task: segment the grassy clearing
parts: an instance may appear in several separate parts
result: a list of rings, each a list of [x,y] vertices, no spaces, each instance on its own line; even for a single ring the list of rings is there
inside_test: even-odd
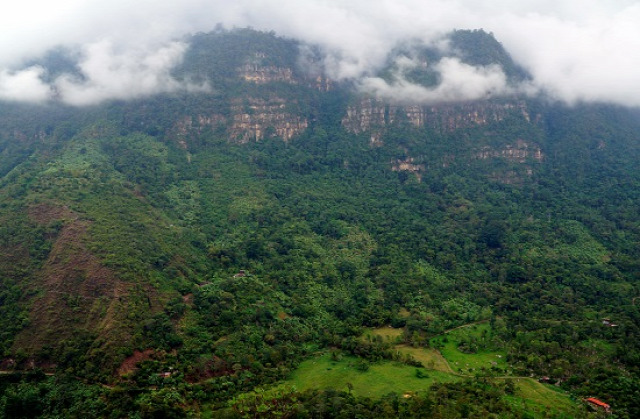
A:
[[[550,417],[585,417],[587,414],[585,407],[579,403],[574,402],[566,393],[552,386],[542,384],[531,378],[514,378],[513,380],[516,385],[516,391],[514,396],[506,397],[510,404],[531,413],[537,418]]]
[[[355,367],[357,358],[353,357],[344,357],[338,361],[333,361],[328,354],[303,362],[293,374],[286,384],[295,386],[298,390],[315,389],[331,389],[348,391],[347,383],[353,384],[353,395],[378,398],[392,392],[403,394],[412,392],[427,391],[434,382],[447,382],[456,381],[461,379],[453,375],[439,371],[428,371],[421,369],[428,377],[419,379],[416,374],[416,368],[395,362],[383,362],[371,365],[367,371],[360,371]]]
[[[361,371],[356,368],[358,358],[346,356],[335,362],[328,353],[302,363],[289,380],[282,385],[286,387],[294,386],[301,391],[312,389],[349,391],[348,383],[353,385],[353,395],[375,398],[379,398],[389,393],[406,394],[429,391],[432,384],[457,381],[465,379],[448,372],[420,369],[427,378],[418,378],[415,367],[389,361],[371,365],[367,371]],[[533,413],[533,417],[583,417],[581,406],[571,400],[566,393],[556,390],[555,387],[541,384],[533,378],[510,378],[514,382],[516,389],[514,396],[507,396],[506,400],[517,409]],[[421,349],[405,347],[413,352],[421,351]],[[496,382],[503,382],[505,378],[495,378]]]
[[[516,393],[505,398],[514,408],[531,413],[533,417],[581,417],[585,415],[580,404],[572,401],[568,395],[552,386],[542,384],[533,379],[521,377],[505,378],[508,374],[508,366],[505,359],[506,353],[498,349],[485,349],[494,347],[491,340],[492,334],[490,325],[484,323],[470,325],[452,330],[431,339],[431,346],[441,348],[416,348],[403,344],[396,344],[393,348],[403,354],[409,354],[424,365],[425,369],[419,369],[399,363],[388,361],[370,365],[365,372],[357,368],[358,363],[363,361],[355,357],[345,356],[336,361],[328,354],[303,362],[284,385],[293,386],[302,391],[309,389],[330,389],[348,391],[351,384],[353,395],[378,398],[390,393],[404,394],[428,391],[433,383],[452,382],[465,379],[476,374],[494,376],[493,380],[499,383],[508,379],[514,381]],[[388,327],[370,330],[361,339],[368,339],[379,336],[386,341],[398,342],[403,330]],[[469,347],[470,343],[478,346],[476,353],[465,353],[459,349],[461,343]],[[421,371],[422,378],[418,378],[417,370]]]
[[[384,327],[368,330],[364,335],[365,339],[368,336],[380,336],[386,341],[394,341],[399,338],[400,338],[404,330],[400,328]]]
[[[474,374],[485,371],[492,371],[498,375],[507,373],[508,366],[505,359],[506,355],[506,351],[487,349],[482,349],[491,337],[491,330],[489,324],[477,324],[471,326],[455,329],[449,332],[431,339],[431,346],[440,348],[440,352],[449,364],[454,372],[464,374]],[[470,341],[477,342],[479,349],[473,353],[465,353],[459,349],[461,344]]]
[[[567,394],[555,388],[554,386],[542,384],[533,379],[518,379],[516,395],[539,404],[546,407],[564,410],[575,408],[575,404],[569,398]]]
[[[423,364],[426,369],[444,372],[448,373],[452,373],[453,371],[438,350],[427,348],[415,348],[405,344],[398,343],[393,349],[404,355],[409,354],[415,359]],[[366,340],[370,337],[380,336],[384,341],[395,342],[399,342],[404,329],[388,327],[381,327],[366,332],[362,338]]]
[[[426,369],[439,371],[449,373],[453,373],[453,371],[441,353],[435,349],[429,348],[416,348],[406,345],[398,345],[394,348],[402,354],[409,354],[416,360],[422,363]]]

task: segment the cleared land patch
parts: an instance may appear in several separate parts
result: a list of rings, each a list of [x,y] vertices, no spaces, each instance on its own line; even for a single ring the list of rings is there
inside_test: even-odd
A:
[[[587,416],[587,412],[584,406],[571,400],[569,396],[564,392],[549,385],[542,384],[531,378],[512,378],[516,388],[515,395],[507,397],[508,401],[515,407],[519,408],[532,413],[537,418],[556,417],[554,416],[567,417],[583,417]]]
[[[383,327],[370,330],[363,336],[381,336],[385,341],[388,340],[392,341],[400,338],[404,330],[400,328],[394,328],[387,326],[388,327]]]
[[[431,348],[416,348],[406,345],[396,345],[394,349],[404,355],[409,354],[417,361],[421,362],[426,369],[450,373],[455,373],[450,367],[446,360],[438,350]]]
[[[535,418],[554,416],[567,417],[582,417],[587,414],[583,406],[570,399],[568,394],[552,386],[542,384],[534,379],[526,377],[510,377],[505,351],[500,346],[500,342],[494,338],[490,325],[486,323],[475,323],[448,331],[429,340],[431,348],[418,348],[399,343],[403,330],[387,327],[372,329],[363,335],[362,339],[380,339],[394,344],[393,349],[404,355],[410,355],[416,360],[422,363],[425,368],[418,368],[397,362],[387,361],[371,364],[366,369],[360,368],[364,360],[357,357],[325,354],[303,362],[284,385],[294,385],[300,391],[311,389],[350,391],[357,396],[378,398],[390,393],[406,395],[429,391],[434,383],[443,383],[471,379],[478,375],[497,383],[513,382],[513,393],[505,398],[516,410],[529,412]]]
[[[447,361],[453,371],[457,373],[473,375],[479,373],[491,372],[495,375],[507,375],[508,365],[506,361],[506,352],[500,349],[492,342],[491,329],[488,324],[476,324],[465,327],[455,329],[431,339],[430,343],[432,347],[439,348],[441,354]]]
[[[293,386],[300,391],[311,389],[349,391],[349,386],[353,395],[375,398],[379,398],[390,393],[394,393],[406,396],[417,393],[430,391],[433,384],[459,381],[471,378],[440,371],[420,369],[395,362],[387,361],[370,365],[367,371],[360,371],[357,367],[360,358],[345,356],[336,361],[329,353],[303,362],[294,372],[291,378],[283,384],[286,388]],[[581,405],[571,400],[567,394],[548,385],[544,385],[531,378],[519,377],[508,378],[501,377],[497,378],[487,378],[497,383],[503,383],[507,380],[512,380],[515,391],[513,395],[506,396],[506,399],[515,409],[530,412],[534,418],[553,417],[584,417],[586,412]],[[417,371],[421,371],[422,378],[418,378]]]
[[[354,395],[378,398],[392,392],[403,394],[429,390],[432,384],[436,382],[450,382],[460,380],[455,375],[438,371],[429,371],[421,369],[425,374],[426,378],[418,378],[416,372],[417,368],[390,361],[370,365],[367,371],[361,371],[356,368],[358,358],[345,356],[339,361],[332,360],[330,355],[326,354],[304,362],[296,369],[287,384],[293,384],[298,390],[317,389],[332,389],[342,391],[348,391],[348,383],[353,386],[352,391]]]

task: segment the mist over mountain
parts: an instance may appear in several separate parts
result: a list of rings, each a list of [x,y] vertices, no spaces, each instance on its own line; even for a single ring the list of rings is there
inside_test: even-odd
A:
[[[228,24],[271,23],[279,32],[220,28],[180,36],[186,22],[210,22],[210,6],[191,0],[198,10],[169,19],[180,7],[171,2],[152,10],[154,28],[127,29],[106,39],[90,27],[95,11],[84,11],[84,27],[53,32],[51,42],[35,42],[27,53],[6,54],[0,83],[0,417],[154,417],[214,416],[231,417],[475,417],[490,415],[508,417],[597,417],[606,409],[622,419],[640,415],[636,394],[640,386],[640,247],[640,171],[640,117],[629,89],[637,76],[619,72],[615,82],[603,77],[608,94],[592,83],[593,76],[618,58],[615,48],[603,68],[567,69],[573,85],[543,79],[538,62],[523,60],[523,45],[483,29],[450,30],[451,22],[476,22],[479,16],[530,25],[578,19],[578,35],[602,24],[590,19],[598,12],[619,23],[636,12],[635,3],[586,2],[579,16],[563,2],[518,2],[526,10],[539,10],[540,16],[480,5],[472,14],[466,2],[433,3],[429,13],[417,4],[313,2],[274,9],[269,2],[243,2],[220,10]],[[63,43],[77,33],[88,34],[83,43]],[[105,4],[99,12],[109,24],[113,7]],[[149,10],[135,5],[131,20]]]
[[[169,76],[171,69],[180,62],[188,43],[184,34],[210,31],[215,24],[228,28],[249,26],[292,38],[317,48],[322,59],[318,64],[334,80],[355,80],[371,90],[388,95],[390,86],[372,78],[385,64],[392,49],[414,40],[446,49],[446,36],[455,29],[480,28],[495,35],[519,65],[531,75],[530,83],[519,88],[531,94],[543,93],[566,103],[594,102],[638,106],[637,91],[640,81],[635,70],[640,65],[638,24],[640,7],[636,1],[605,0],[540,2],[529,1],[478,3],[465,0],[449,1],[406,1],[401,4],[388,0],[343,2],[310,0],[282,2],[245,0],[229,5],[224,2],[195,0],[163,2],[162,6],[144,1],[134,6],[118,1],[105,3],[68,0],[51,5],[35,0],[29,0],[13,6],[2,17],[0,44],[0,99],[36,102],[54,99],[77,105],[112,99],[123,99],[170,91],[204,88],[186,83],[178,83]],[[455,86],[458,77],[470,75],[494,91],[504,91],[499,73],[485,69],[470,69],[448,61],[440,67],[448,74],[441,92],[454,98],[463,93],[478,96],[479,92],[462,92]],[[57,80],[49,75],[50,69],[36,65],[25,65],[53,48],[60,47],[74,50],[82,78],[61,74]],[[407,97],[406,83],[400,79],[394,86]],[[433,101],[429,93],[423,91],[411,96]]]

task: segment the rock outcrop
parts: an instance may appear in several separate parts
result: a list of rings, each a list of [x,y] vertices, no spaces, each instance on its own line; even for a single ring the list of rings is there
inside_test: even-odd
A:
[[[530,115],[524,103],[518,102],[499,103],[489,102],[472,102],[456,104],[426,105],[409,105],[403,106],[387,104],[380,99],[364,98],[359,103],[349,106],[346,113],[342,120],[342,124],[346,130],[354,134],[371,133],[372,137],[372,143],[379,142],[385,128],[402,120],[417,128],[427,127],[441,133],[453,132],[455,130],[485,125],[503,120],[506,116],[514,112],[519,114],[528,122],[532,121]]]
[[[414,174],[419,183],[422,179],[422,173],[426,170],[426,166],[423,164],[416,164],[416,159],[412,157],[408,157],[404,159],[396,159],[391,161],[391,165],[392,171],[399,172],[406,172]]]
[[[190,136],[202,134],[206,128],[217,128],[225,126],[229,140],[233,142],[246,143],[253,140],[259,141],[267,137],[279,137],[286,141],[303,132],[308,126],[307,118],[291,113],[288,109],[289,102],[281,98],[261,99],[250,98],[248,99],[234,99],[231,105],[231,114],[228,118],[220,114],[202,114],[195,116],[183,116],[175,122],[170,132],[179,147],[185,150],[189,149]]]
[[[241,78],[246,81],[258,84],[265,84],[273,82],[283,82],[291,84],[298,84],[298,81],[294,77],[292,69],[288,68],[272,66],[262,66],[255,64],[246,64],[238,70],[238,72]]]
[[[544,159],[544,155],[540,147],[535,144],[527,142],[519,138],[515,143],[506,145],[504,148],[499,149],[495,149],[487,146],[483,148],[473,156],[478,159],[498,158],[502,158],[520,163],[524,163],[530,159],[540,162]]]
[[[288,141],[305,130],[308,125],[307,119],[289,112],[287,109],[287,102],[283,99],[277,98],[273,98],[268,100],[256,99],[248,99],[247,104],[243,104],[238,101],[232,105],[231,110],[232,110],[231,125],[229,129],[229,134],[231,141],[245,143],[252,140],[259,141],[268,136],[274,136],[281,137],[284,141]]]

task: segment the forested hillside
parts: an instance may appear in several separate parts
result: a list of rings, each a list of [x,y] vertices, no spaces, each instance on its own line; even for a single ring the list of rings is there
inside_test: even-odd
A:
[[[175,77],[209,85],[208,91],[174,93],[86,107],[0,103],[0,370],[0,417],[180,417],[189,415],[247,417],[447,417],[585,417],[602,413],[582,400],[591,396],[608,403],[615,418],[640,417],[640,175],[640,115],[634,110],[606,105],[562,105],[544,98],[513,94],[474,101],[423,104],[364,95],[354,83],[333,81],[314,66],[322,52],[276,35],[246,29],[194,35]],[[528,78],[490,33],[458,30],[449,39],[456,59],[473,66],[499,65],[512,85]],[[424,45],[399,46],[379,77],[393,81],[399,55],[425,62],[402,76],[426,87],[438,85],[439,77],[426,63],[442,59],[444,52]],[[52,74],[73,68],[72,57],[60,49],[42,58]],[[340,366],[351,370],[343,387],[307,385]],[[381,373],[386,384],[374,391],[358,376]],[[389,374],[395,369],[411,378],[405,382]]]

